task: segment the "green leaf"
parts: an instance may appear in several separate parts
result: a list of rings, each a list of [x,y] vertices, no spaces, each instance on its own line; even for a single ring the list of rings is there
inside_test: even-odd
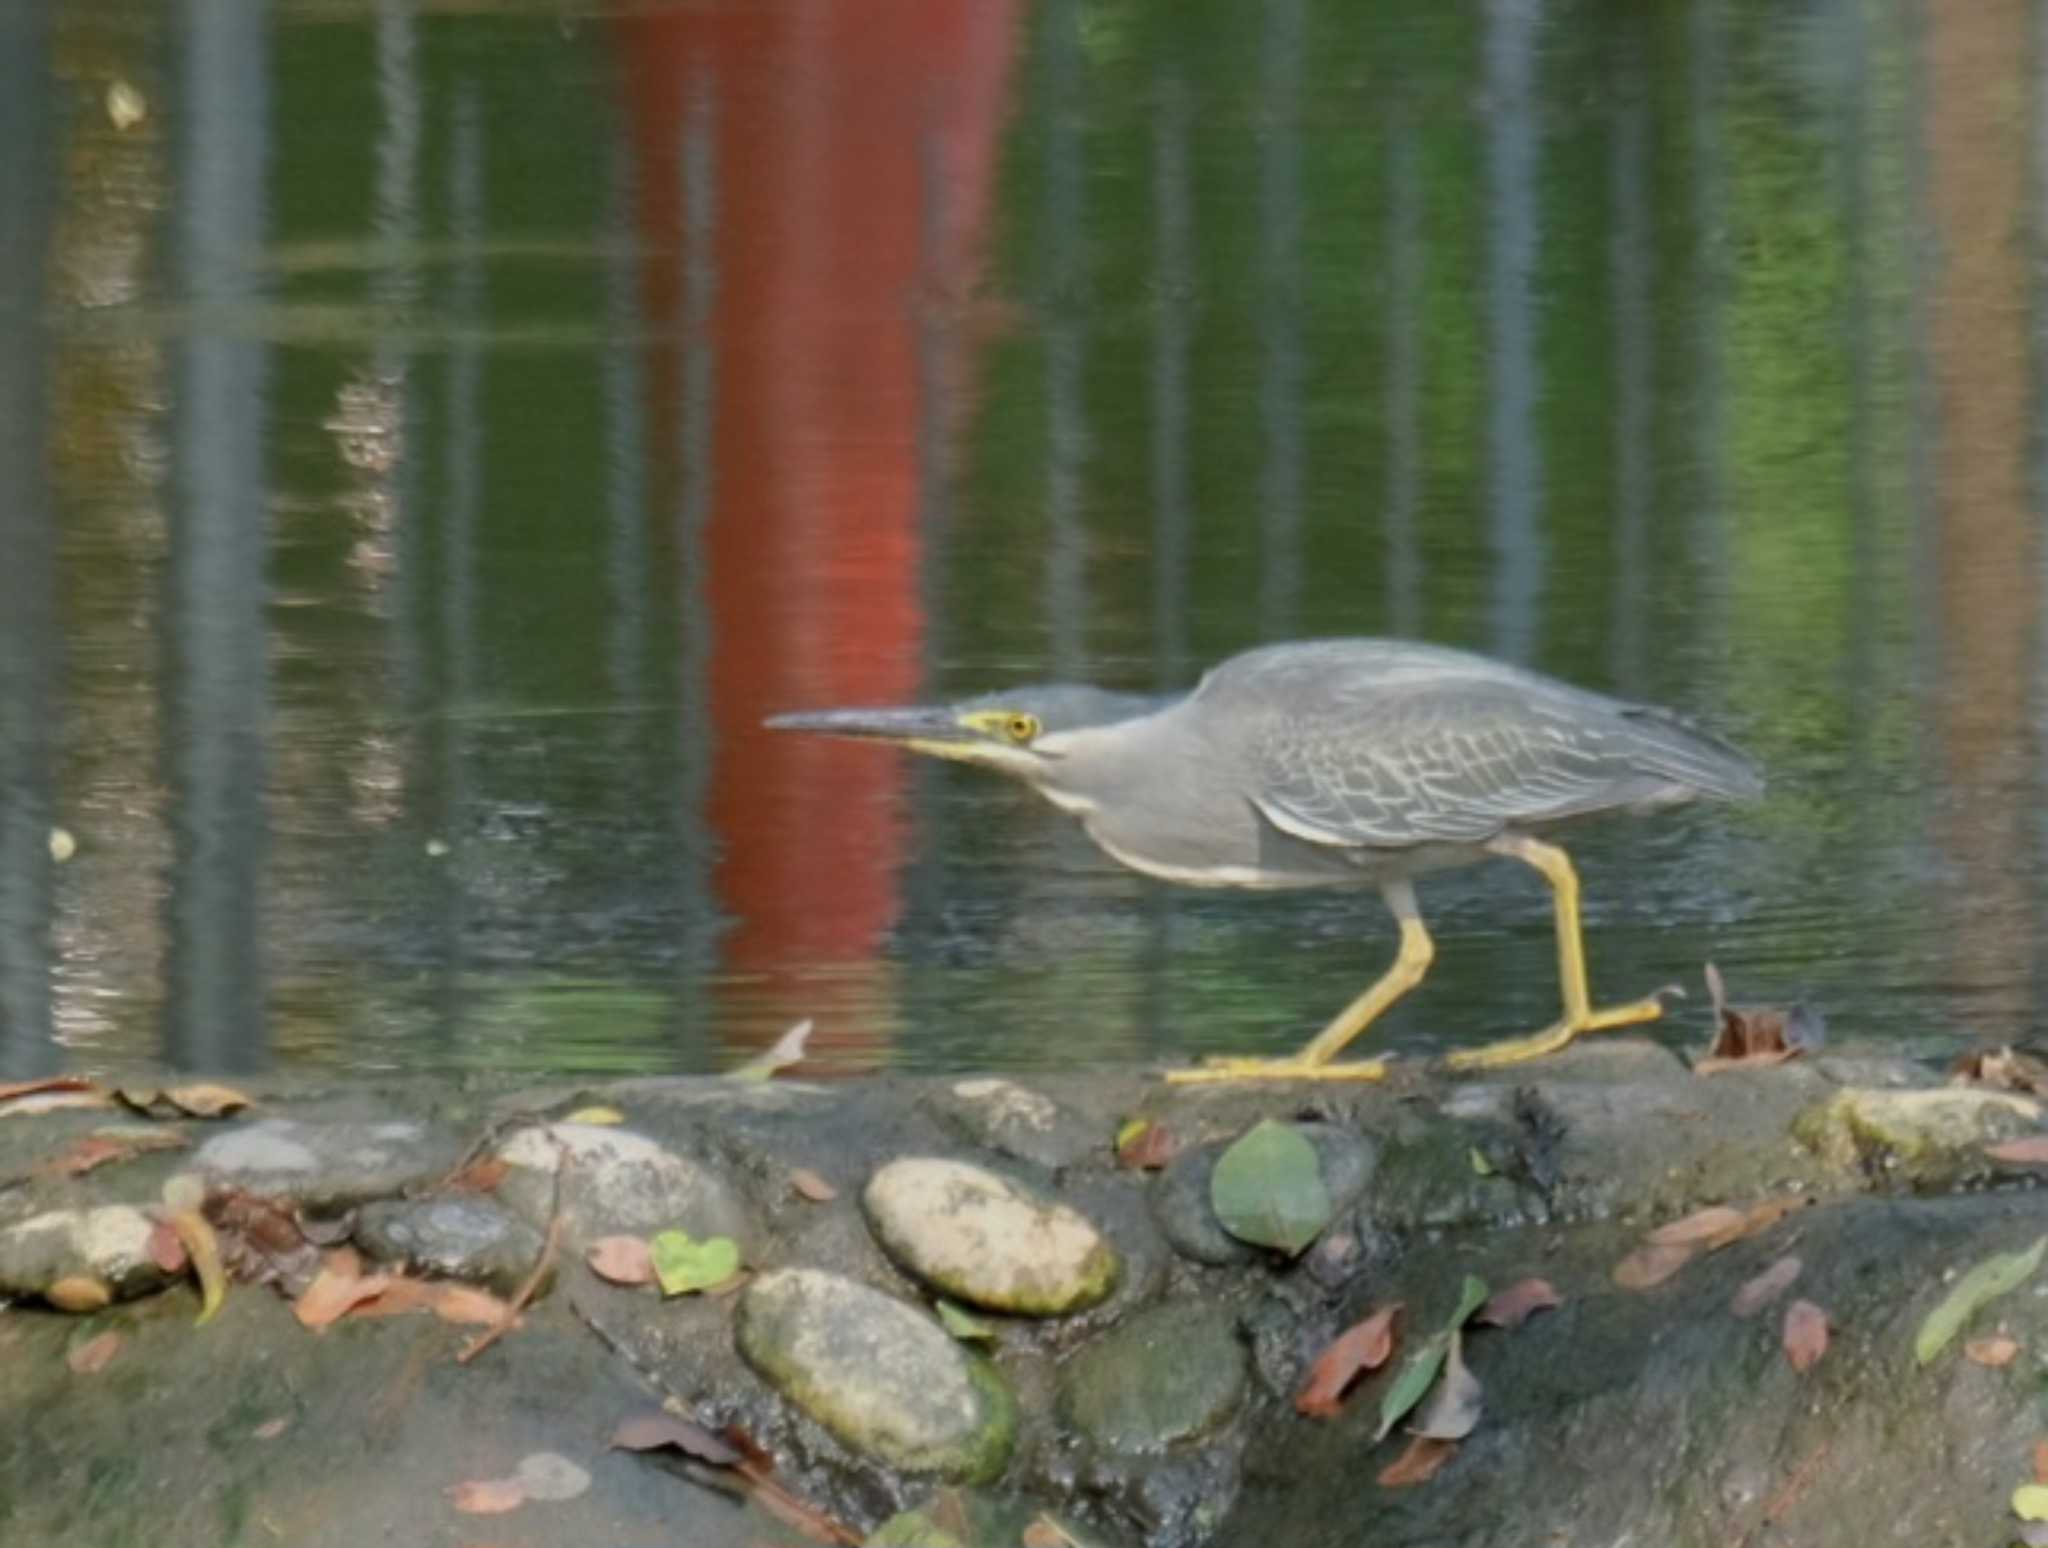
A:
[[[1224,1229],[1238,1239],[1297,1255],[1307,1247],[1329,1222],[1333,1210],[1313,1146],[1295,1127],[1264,1119],[1224,1151],[1211,1174],[1211,1206]]]
[[[2026,1252],[1993,1255],[1970,1269],[1922,1323],[1915,1340],[1915,1352],[1918,1364],[1927,1365],[1947,1346],[1972,1315],[1986,1303],[2013,1290],[2034,1273],[2048,1251],[2048,1236],[2043,1236]]]
[[[1379,1427],[1374,1437],[1375,1442],[1385,1438],[1397,1423],[1420,1402],[1435,1380],[1449,1350],[1450,1336],[1440,1333],[1418,1347],[1409,1357],[1381,1399]]]
[[[1456,1311],[1446,1331],[1456,1332],[1486,1302],[1490,1294],[1489,1287],[1478,1277],[1468,1274],[1463,1279],[1460,1297]]]
[[[951,1301],[940,1299],[934,1305],[942,1326],[956,1339],[965,1342],[994,1342],[997,1336],[995,1328],[972,1315]]]
[[[2024,1521],[2035,1522],[2048,1521],[2048,1487],[2040,1484],[2030,1484],[2018,1487],[2012,1495],[2011,1508],[2014,1514]]]
[[[1496,1175],[1496,1169],[1481,1150],[1476,1146],[1469,1149],[1469,1158],[1472,1170],[1478,1176],[1484,1178]]]
[[[720,1236],[699,1242],[678,1229],[658,1233],[649,1240],[649,1250],[656,1276],[664,1294],[673,1296],[700,1291],[723,1282],[739,1271],[741,1260],[738,1244],[731,1238]]]

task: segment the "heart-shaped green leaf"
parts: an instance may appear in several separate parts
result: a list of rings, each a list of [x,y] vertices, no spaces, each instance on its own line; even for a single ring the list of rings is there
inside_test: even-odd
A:
[[[1238,1239],[1297,1255],[1318,1236],[1331,1219],[1332,1207],[1313,1145],[1297,1128],[1268,1119],[1261,1121],[1229,1147],[1218,1160],[1211,1177],[1211,1206],[1224,1229]]]
[[[656,1277],[665,1295],[680,1295],[703,1290],[729,1279],[740,1270],[741,1258],[737,1243],[732,1238],[720,1236],[698,1242],[680,1229],[659,1232],[649,1240],[649,1250]]]

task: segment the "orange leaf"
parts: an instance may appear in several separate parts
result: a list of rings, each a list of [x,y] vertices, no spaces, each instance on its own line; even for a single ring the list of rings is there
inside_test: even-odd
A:
[[[525,1488],[517,1478],[506,1478],[467,1481],[453,1486],[447,1491],[456,1510],[467,1514],[501,1514],[517,1509],[527,1501]]]
[[[1295,1401],[1296,1411],[1308,1417],[1335,1418],[1341,1410],[1342,1394],[1361,1373],[1381,1367],[1391,1355],[1394,1346],[1396,1321],[1403,1305],[1397,1302],[1381,1308],[1337,1337],[1317,1356]]]
[[[45,1300],[51,1305],[62,1311],[77,1313],[96,1311],[110,1304],[112,1296],[108,1286],[97,1279],[86,1276],[67,1276],[49,1285],[43,1292]]]
[[[593,1240],[586,1249],[586,1261],[595,1274],[611,1283],[630,1286],[646,1285],[655,1278],[648,1242],[638,1236],[612,1235]]]
[[[425,1311],[433,1307],[440,1287],[427,1281],[400,1274],[387,1274],[385,1287],[338,1314],[359,1317],[385,1317]]]
[[[430,1303],[435,1315],[445,1321],[460,1324],[490,1326],[508,1319],[511,1309],[505,1300],[482,1289],[455,1283],[430,1285]]]
[[[1156,1170],[1164,1168],[1176,1152],[1178,1146],[1172,1135],[1163,1125],[1148,1121],[1128,1142],[1118,1147],[1116,1153],[1117,1164],[1125,1169]]]
[[[2019,1353],[2019,1344],[2013,1339],[2002,1334],[1967,1341],[1962,1349],[1966,1358],[1979,1365],[1992,1368],[2001,1368],[2012,1363]]]
[[[2033,1451],[2033,1473],[2035,1482],[2048,1485],[2048,1440],[2036,1441]]]
[[[152,1261],[167,1274],[181,1274],[189,1265],[189,1257],[175,1230],[168,1221],[158,1220],[153,1223],[148,1246]]]
[[[800,1196],[812,1202],[829,1202],[837,1197],[839,1191],[818,1173],[806,1168],[798,1167],[793,1170],[790,1177],[792,1189]]]
[[[1793,1302],[1787,1309],[1784,1322],[1782,1340],[1785,1353],[1794,1370],[1803,1372],[1819,1361],[1828,1347],[1829,1331],[1827,1314],[1812,1302],[1802,1299]]]
[[[66,1356],[66,1364],[73,1373],[83,1375],[95,1373],[105,1368],[119,1351],[123,1340],[119,1332],[109,1330],[85,1341],[69,1351]]]
[[[294,1314],[303,1326],[316,1330],[323,1329],[346,1314],[359,1303],[387,1291],[392,1277],[384,1274],[361,1275],[357,1256],[352,1250],[344,1248],[329,1253],[320,1272],[294,1304]]]
[[[1651,1288],[1668,1280],[1700,1252],[1697,1243],[1678,1243],[1662,1244],[1651,1242],[1640,1246],[1618,1263],[1612,1273],[1613,1282],[1624,1289],[1639,1290]]]
[[[95,1089],[94,1081],[82,1076],[53,1076],[0,1084],[0,1102],[6,1102],[18,1097],[36,1093],[58,1091],[90,1091]]]
[[[494,1191],[509,1174],[510,1164],[501,1157],[487,1156],[478,1159],[456,1173],[448,1182],[449,1187],[456,1190],[485,1193]]]
[[[1379,1472],[1377,1481],[1382,1487],[1391,1488],[1417,1485],[1429,1480],[1447,1463],[1457,1450],[1457,1442],[1433,1437],[1418,1436],[1413,1438],[1403,1452]]]
[[[1661,1246],[1697,1243],[1713,1246],[1723,1245],[1741,1235],[1748,1226],[1748,1213],[1725,1205],[1704,1208],[1652,1231],[1646,1239],[1652,1244]]]
[[[1779,1259],[1741,1286],[1731,1302],[1731,1311],[1739,1318],[1750,1318],[1773,1301],[1796,1281],[1803,1268],[1800,1258],[1788,1255]]]
[[[2022,1164],[2048,1163],[2048,1135],[2032,1135],[1986,1146],[1986,1154],[1996,1160]]]
[[[1506,1328],[1516,1328],[1537,1311],[1562,1305],[1561,1298],[1547,1280],[1531,1277],[1519,1281],[1492,1295],[1477,1314],[1476,1321]]]

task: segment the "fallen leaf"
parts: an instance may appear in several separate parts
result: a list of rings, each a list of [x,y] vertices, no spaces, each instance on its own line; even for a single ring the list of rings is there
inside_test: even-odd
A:
[[[1713,1206],[1696,1211],[1652,1231],[1646,1240],[1659,1246],[1697,1243],[1714,1246],[1736,1239],[1747,1227],[1749,1218],[1746,1211],[1726,1206]]]
[[[96,1089],[80,1089],[66,1085],[57,1088],[34,1091],[0,1103],[0,1116],[32,1116],[60,1110],[107,1108],[113,1105],[111,1097]]]
[[[2022,1520],[2032,1522],[2048,1521],[2048,1487],[2040,1484],[2021,1485],[2015,1490],[2011,1500],[2011,1511]]]
[[[957,1340],[965,1342],[995,1342],[997,1335],[996,1329],[949,1300],[939,1298],[934,1306],[942,1326]]]
[[[1964,1055],[1951,1070],[1951,1083],[1978,1083],[2000,1089],[2021,1091],[2048,1096],[2048,1063],[2035,1056],[2007,1045],[1997,1049],[1979,1051]]]
[[[2032,1135],[1985,1146],[1985,1153],[1993,1159],[2020,1164],[2035,1164],[2048,1163],[2048,1135]]]
[[[2019,1343],[2008,1336],[1998,1335],[1966,1341],[1963,1348],[1965,1358],[1978,1365],[1990,1368],[2001,1368],[2012,1363],[2019,1353]]]
[[[700,1241],[677,1229],[657,1233],[648,1243],[653,1270],[664,1294],[671,1296],[705,1290],[722,1283],[740,1270],[741,1260],[738,1245],[732,1238],[720,1236]]]
[[[251,1432],[251,1438],[258,1441],[268,1441],[278,1438],[289,1428],[290,1420],[288,1416],[278,1416],[259,1425]]]
[[[1737,1007],[1727,1004],[1723,982],[1717,967],[1711,962],[1704,967],[1717,1033],[1705,1054],[1693,1062],[1694,1073],[1709,1075],[1735,1069],[1769,1067],[1820,1047],[1825,1039],[1824,1017],[1802,1003],[1789,1007]]]
[[[1482,1412],[1483,1391],[1480,1382],[1471,1373],[1462,1358],[1462,1334],[1454,1330],[1450,1336],[1441,1376],[1432,1395],[1409,1428],[1411,1435],[1453,1441],[1463,1439],[1477,1424]]]
[[[1210,1182],[1211,1206],[1223,1229],[1236,1238],[1297,1256],[1327,1226],[1333,1210],[1312,1143],[1296,1128],[1266,1118],[1234,1142],[1217,1160]]]
[[[517,1509],[527,1501],[525,1491],[517,1477],[469,1481],[452,1486],[447,1492],[456,1511],[468,1514],[502,1514]]]
[[[807,1018],[794,1025],[766,1052],[729,1072],[726,1078],[742,1082],[755,1083],[767,1081],[780,1071],[801,1062],[806,1054],[806,1044],[813,1030],[813,1021]]]
[[[62,1311],[73,1313],[84,1313],[99,1310],[110,1304],[112,1298],[109,1287],[98,1279],[86,1276],[67,1276],[54,1282],[43,1290],[44,1299],[52,1306]]]
[[[189,1116],[200,1118],[222,1117],[250,1107],[253,1103],[246,1094],[232,1087],[208,1083],[197,1083],[165,1089],[161,1094],[164,1100]]]
[[[321,1271],[294,1303],[294,1315],[303,1326],[317,1330],[324,1329],[345,1315],[358,1304],[384,1292],[393,1284],[391,1276],[381,1273],[362,1274],[357,1256],[351,1249],[341,1248],[329,1253]]]
[[[1166,1166],[1178,1149],[1177,1142],[1164,1126],[1147,1119],[1133,1119],[1120,1129],[1117,1139],[1115,1160],[1120,1168],[1135,1170],[1158,1170]]]
[[[430,1286],[429,1307],[440,1320],[458,1325],[491,1326],[505,1319],[510,1311],[509,1303],[502,1298],[483,1289],[454,1282],[432,1282]]]
[[[1375,1443],[1384,1438],[1425,1396],[1441,1368],[1448,1352],[1449,1336],[1440,1334],[1429,1339],[1412,1353],[1382,1397],[1380,1411],[1380,1422],[1374,1437]]]
[[[2042,1236],[2027,1251],[1993,1255],[1969,1269],[1922,1323],[1915,1338],[1915,1357],[1921,1366],[1930,1363],[1960,1330],[1964,1323],[1983,1305],[2017,1287],[2036,1271],[2048,1249],[2048,1236]]]
[[[338,1314],[360,1318],[378,1318],[425,1312],[433,1309],[440,1287],[428,1281],[401,1274],[388,1274],[383,1288],[354,1303]]]
[[[37,1078],[11,1082],[0,1082],[0,1103],[6,1103],[25,1096],[47,1092],[89,1092],[97,1089],[94,1082],[86,1077],[70,1075]]]
[[[600,1105],[581,1108],[567,1115],[561,1122],[603,1126],[616,1126],[625,1123],[625,1114],[614,1108]]]
[[[1471,1168],[1475,1175],[1484,1178],[1496,1175],[1497,1169],[1482,1151],[1476,1146],[1469,1149],[1468,1158]]]
[[[303,1293],[323,1267],[320,1249],[308,1240],[291,1208],[260,1195],[232,1189],[207,1196],[203,1212],[216,1229],[223,1266],[240,1282],[273,1285],[290,1299]]]
[[[1731,1302],[1731,1311],[1738,1318],[1749,1318],[1761,1311],[1792,1285],[1801,1274],[1803,1266],[1799,1258],[1789,1255],[1780,1258],[1740,1287]]]
[[[201,1309],[194,1326],[204,1326],[217,1313],[224,1302],[226,1287],[226,1277],[218,1239],[212,1226],[197,1209],[176,1209],[169,1212],[168,1221],[186,1252],[201,1288]]]
[[[1702,1251],[1696,1243],[1646,1243],[1625,1256],[1612,1271],[1612,1281],[1623,1289],[1638,1290],[1649,1289],[1669,1279]]]
[[[1025,1527],[1020,1539],[1021,1548],[1087,1548],[1083,1542],[1047,1513],[1041,1513]]]
[[[807,1168],[797,1167],[792,1170],[790,1177],[791,1189],[804,1199],[817,1203],[829,1202],[837,1198],[838,1190],[818,1173]]]
[[[465,1166],[448,1179],[447,1185],[450,1189],[480,1193],[494,1192],[510,1172],[510,1162],[496,1155],[481,1157]]]
[[[1799,1298],[1788,1306],[1783,1324],[1782,1343],[1787,1359],[1795,1371],[1803,1372],[1819,1361],[1828,1347],[1829,1327],[1826,1313],[1813,1302]]]
[[[644,1285],[653,1282],[655,1273],[648,1242],[640,1237],[624,1235],[599,1237],[586,1247],[586,1261],[595,1274],[611,1283],[630,1286]]]
[[[191,1261],[176,1232],[166,1219],[153,1222],[148,1247],[151,1260],[166,1274],[179,1274],[185,1271]]]
[[[700,1425],[661,1409],[628,1418],[620,1423],[607,1443],[610,1448],[639,1452],[670,1448],[715,1467],[733,1467],[742,1461],[742,1452]]]
[[[90,1135],[77,1137],[64,1150],[36,1164],[34,1170],[38,1175],[55,1177],[78,1176],[115,1161],[129,1158],[134,1152],[116,1142]]]
[[[1803,1196],[1778,1196],[1761,1201],[1746,1210],[1745,1227],[1739,1235],[1745,1237],[1757,1235],[1775,1224],[1780,1220],[1807,1207],[1811,1200]]]
[[[2033,1447],[2033,1474],[2035,1483],[2048,1484],[2048,1440],[2038,1440]]]
[[[1295,1398],[1296,1411],[1308,1417],[1335,1418],[1341,1411],[1341,1397],[1360,1374],[1380,1368],[1390,1358],[1395,1345],[1396,1325],[1404,1304],[1397,1302],[1382,1307],[1346,1330],[1324,1348],[1311,1365],[1307,1379]]]
[[[83,1375],[94,1374],[104,1369],[120,1350],[124,1337],[117,1331],[108,1330],[88,1339],[71,1349],[66,1356],[67,1367],[75,1374]]]
[[[1377,1480],[1381,1487],[1393,1488],[1417,1485],[1429,1480],[1454,1456],[1458,1448],[1457,1442],[1419,1435],[1412,1438],[1402,1453],[1379,1472]]]
[[[556,1502],[573,1499],[588,1491],[592,1475],[569,1459],[553,1452],[537,1452],[522,1458],[512,1476],[530,1500]]]
[[[1530,1277],[1517,1282],[1493,1294],[1477,1314],[1477,1322],[1511,1329],[1519,1326],[1537,1311],[1559,1307],[1562,1301],[1556,1290],[1545,1279]]]

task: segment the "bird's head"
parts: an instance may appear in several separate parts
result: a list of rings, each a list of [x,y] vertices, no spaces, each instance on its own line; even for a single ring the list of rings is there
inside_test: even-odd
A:
[[[1059,765],[1081,746],[1080,734],[1150,713],[1164,701],[1152,696],[1111,692],[1084,685],[1053,684],[1022,687],[983,695],[949,704],[892,708],[847,708],[777,715],[764,722],[771,729],[889,743],[921,754],[988,767],[1039,785],[1055,778]]]

